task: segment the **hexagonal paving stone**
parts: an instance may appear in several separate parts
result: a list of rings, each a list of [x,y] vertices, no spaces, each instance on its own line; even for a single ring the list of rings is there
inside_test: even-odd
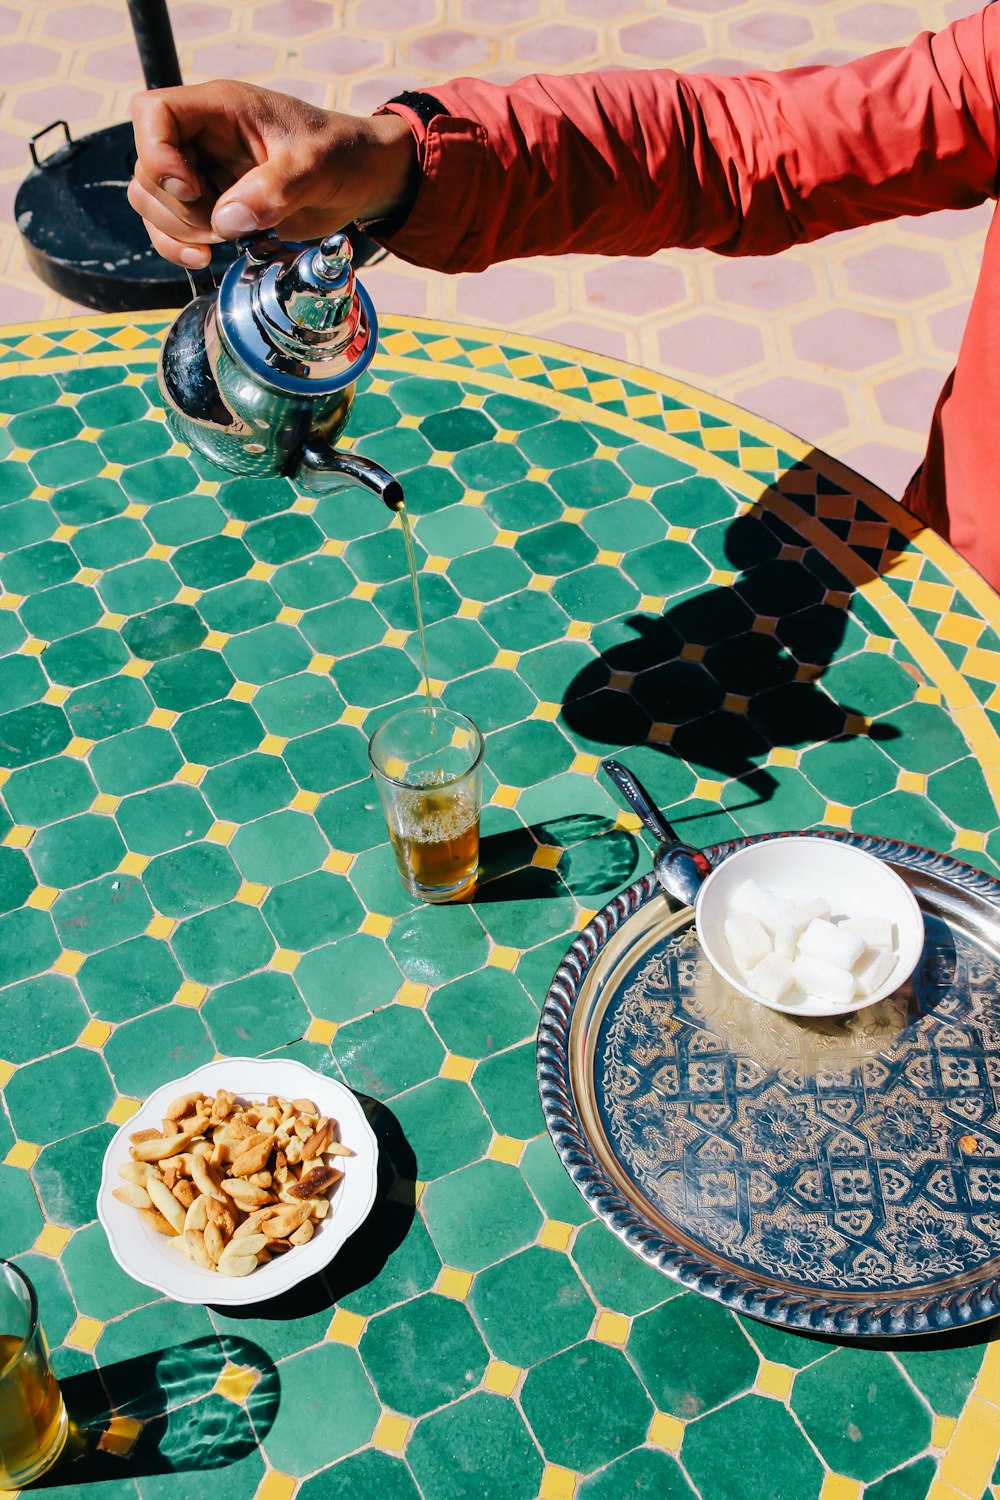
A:
[[[803,773],[817,790],[829,800],[854,807],[894,789],[898,773],[897,769],[878,745],[864,736],[858,735],[811,747],[804,751],[800,762]]]
[[[488,1351],[469,1313],[459,1301],[429,1293],[368,1321],[358,1350],[384,1406],[415,1417],[456,1400],[478,1385],[488,1362]],[[428,1348],[435,1350],[433,1360],[425,1358]]]
[[[29,977],[46,969],[57,958],[59,947],[51,917],[46,913],[30,909],[19,909],[0,917],[0,959],[5,977],[10,982]]]
[[[407,1460],[424,1494],[440,1495],[443,1500],[460,1500],[461,1496],[475,1495],[478,1500],[532,1500],[537,1495],[544,1465],[514,1403],[488,1392],[478,1392],[421,1420],[407,1444]]]
[[[130,849],[143,854],[155,855],[201,839],[213,824],[212,814],[202,795],[196,788],[182,785],[169,785],[146,791],[125,799],[116,810],[115,817]]]
[[[685,1432],[681,1454],[685,1468],[702,1495],[724,1496],[738,1493],[741,1500],[802,1500],[802,1496],[819,1494],[825,1471],[790,1414],[774,1400],[754,1395],[748,1395],[689,1424]],[[738,1492],[734,1492],[733,1454],[740,1454]]]
[[[386,1007],[341,1026],[333,1042],[333,1053],[345,1077],[351,1086],[380,1098],[388,1098],[437,1074],[444,1058],[444,1049],[421,1011],[407,1007]]]
[[[142,935],[129,941],[90,956],[79,970],[78,984],[91,1012],[96,1018],[114,1023],[132,1018],[165,1004],[173,997],[183,981],[183,976],[167,943]]]
[[[282,1473],[302,1476],[368,1443],[380,1414],[379,1404],[355,1350],[328,1341],[282,1362],[281,1369],[282,1398],[272,1426],[261,1444],[270,1463]],[[334,1427],[325,1420],[331,1388],[340,1392],[340,1418]]]
[[[6,986],[0,993],[0,1050],[6,1062],[23,1063],[42,1057],[74,1042],[88,1022],[88,1015],[72,980],[55,974],[49,974]]]
[[[87,953],[95,952],[136,936],[144,930],[153,915],[153,910],[140,881],[133,877],[110,874],[61,895],[53,905],[52,916],[56,930],[65,947]],[[42,913],[26,913],[34,916]]]
[[[240,873],[227,849],[215,843],[193,843],[165,854],[151,861],[144,873],[145,888],[161,913],[174,918],[188,917],[213,906],[219,906],[231,900],[241,885]]]
[[[417,1173],[421,1181],[428,1181],[470,1164],[487,1149],[492,1135],[492,1129],[477,1098],[468,1085],[461,1081],[437,1077],[407,1091],[393,1100],[394,1112],[415,1156]]]
[[[414,1481],[403,1461],[377,1449],[369,1448],[349,1457],[306,1480],[297,1492],[301,1500],[383,1500],[390,1495],[395,1500],[421,1500]],[[284,14],[284,0],[273,8]]]
[[[104,1156],[116,1128],[111,1124],[101,1124],[81,1131],[46,1146],[32,1167],[32,1175],[48,1221],[74,1228],[90,1223],[95,1217],[94,1183],[100,1181]]]
[[[273,954],[276,944],[261,915],[255,908],[237,902],[200,913],[181,922],[171,937],[171,945],[187,977],[200,983],[212,985],[235,979],[266,964]]]
[[[201,1016],[189,1007],[165,1007],[118,1026],[105,1044],[104,1057],[120,1093],[142,1098],[156,1088],[210,1061],[214,1053],[214,1047]]]
[[[475,1272],[531,1243],[541,1225],[541,1215],[516,1168],[491,1160],[483,1160],[429,1184],[421,1198],[421,1209],[433,1241],[446,1264]]]
[[[831,1356],[797,1375],[792,1395],[792,1407],[829,1466],[840,1473],[865,1481],[873,1480],[923,1451],[930,1440],[931,1416],[887,1353],[875,1351],[835,1350]],[[893,1411],[893,1421],[887,1424],[881,1416],[887,1408]]]
[[[272,814],[239,828],[229,846],[230,851],[246,880],[268,886],[275,886],[318,869],[328,854],[328,846],[310,816],[289,809]]]
[[[535,1246],[529,1248],[478,1274],[470,1294],[470,1305],[495,1357],[517,1366],[529,1367],[586,1338],[594,1318],[595,1306],[568,1259],[559,1252]],[[517,1319],[509,1316],[512,1307],[519,1309]]]
[[[488,942],[482,926],[472,909],[466,906],[421,907],[404,914],[396,919],[386,941],[389,949],[407,978],[418,983],[435,985],[481,969],[488,954]]]
[[[586,1472],[608,1463],[644,1441],[655,1408],[621,1350],[591,1340],[555,1356],[528,1371],[521,1393],[522,1408],[548,1462]]]
[[[358,933],[305,954],[295,971],[295,981],[315,1016],[340,1023],[386,1003],[394,997],[402,981],[402,975],[381,940],[363,933]]]
[[[716,1302],[688,1292],[635,1319],[628,1342],[628,1351],[658,1408],[687,1420],[713,1409],[754,1385],[759,1361],[735,1317]],[[699,1351],[711,1347],[712,1357],[709,1361],[699,1356]]]
[[[6,1105],[14,1130],[20,1139],[44,1145],[75,1133],[104,1118],[114,1099],[114,1091],[105,1061],[98,1053],[83,1047],[72,1047],[18,1068],[5,1088]],[[39,1099],[45,1099],[45,1110],[38,1109]]]
[[[358,929],[363,910],[348,881],[338,874],[319,870],[274,888],[262,906],[264,917],[280,946],[301,952],[344,937]]]
[[[310,1024],[311,1017],[291,977],[287,974],[264,971],[216,988],[201,1007],[200,1014],[220,1052],[236,1055],[260,1056],[301,1038]]]

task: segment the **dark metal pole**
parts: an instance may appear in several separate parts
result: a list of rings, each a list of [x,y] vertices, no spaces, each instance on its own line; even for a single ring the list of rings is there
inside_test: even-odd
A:
[[[128,0],[128,7],[137,45],[146,87],[152,89],[179,86],[182,81],[166,0]]]

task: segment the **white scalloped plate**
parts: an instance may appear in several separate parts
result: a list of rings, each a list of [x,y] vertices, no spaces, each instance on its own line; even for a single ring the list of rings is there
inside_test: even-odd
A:
[[[96,1210],[115,1259],[129,1276],[179,1302],[215,1305],[247,1305],[277,1296],[327,1266],[370,1212],[376,1194],[378,1145],[357,1098],[345,1086],[294,1061],[232,1057],[217,1060],[155,1090],[138,1111],[113,1137],[105,1154]],[[163,1111],[176,1096],[199,1089],[211,1095],[219,1088],[229,1089],[242,1098],[312,1098],[321,1112],[339,1121],[340,1140],[354,1153],[340,1161],[344,1175],[331,1196],[331,1211],[308,1243],[287,1252],[245,1277],[233,1279],[208,1270],[188,1260],[175,1241],[148,1228],[140,1215],[111,1196],[119,1182],[118,1167],[128,1160],[131,1133],[149,1127],[160,1128]]]

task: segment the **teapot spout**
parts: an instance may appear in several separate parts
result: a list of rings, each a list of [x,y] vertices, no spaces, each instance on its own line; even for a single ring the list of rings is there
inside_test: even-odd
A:
[[[299,450],[296,466],[290,476],[307,493],[323,495],[344,488],[362,487],[377,495],[392,512],[399,510],[405,500],[400,482],[378,463],[359,454],[338,451],[319,435],[311,434]]]

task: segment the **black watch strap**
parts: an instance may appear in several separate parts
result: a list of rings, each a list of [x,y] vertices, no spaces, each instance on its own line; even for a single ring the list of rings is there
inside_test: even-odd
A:
[[[441,104],[432,94],[421,91],[404,91],[386,102],[386,104],[400,104],[412,111],[426,128],[434,118],[447,113]]]

